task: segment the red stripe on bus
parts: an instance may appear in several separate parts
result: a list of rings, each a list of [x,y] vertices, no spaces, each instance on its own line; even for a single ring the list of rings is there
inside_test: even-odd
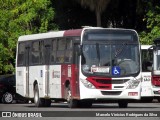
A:
[[[101,89],[110,90],[112,89],[112,79],[110,78],[94,77],[88,77],[87,80],[93,84],[97,89]]]
[[[65,31],[63,36],[81,36],[82,30],[83,29],[77,29],[75,30],[67,30]]]

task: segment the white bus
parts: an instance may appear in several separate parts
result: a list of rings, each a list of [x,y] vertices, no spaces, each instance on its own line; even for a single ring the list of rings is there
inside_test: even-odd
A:
[[[153,52],[152,45],[141,45],[141,53],[142,69],[142,79],[141,88],[142,86],[141,91],[141,100],[144,102],[152,102],[153,98],[154,98],[154,94],[152,89],[151,76],[152,67],[153,61]]]
[[[135,30],[127,29],[120,29],[114,28],[112,29],[102,28],[89,27],[81,29],[52,32],[37,34],[20,36],[18,40],[17,48],[16,65],[16,91],[21,95],[30,99],[34,99],[35,104],[37,107],[44,106],[51,106],[51,100],[66,100],[70,108],[85,106],[86,107],[91,107],[93,102],[101,100],[116,100],[120,108],[124,108],[128,106],[128,100],[138,100],[141,96],[140,92],[141,88],[141,53],[140,44],[137,32]]]

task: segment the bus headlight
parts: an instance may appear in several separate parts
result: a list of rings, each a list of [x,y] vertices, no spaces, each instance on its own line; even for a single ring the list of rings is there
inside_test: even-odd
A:
[[[95,89],[95,86],[87,80],[83,79],[80,79],[84,86],[88,88]]]
[[[136,79],[137,80],[132,80],[128,82],[127,90],[128,89],[134,89],[140,84],[140,80]]]

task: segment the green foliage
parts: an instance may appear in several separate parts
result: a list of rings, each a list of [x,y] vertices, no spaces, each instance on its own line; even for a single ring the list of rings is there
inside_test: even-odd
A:
[[[0,3],[0,52],[0,74],[4,74],[10,72],[14,72],[15,58],[16,48],[16,44],[19,36],[27,34],[39,33],[40,32],[45,32],[52,29],[58,29],[56,25],[52,22],[55,14],[53,9],[51,6],[50,0],[1,0]]]
[[[142,44],[153,44],[153,39],[154,39],[160,36],[160,13],[159,15],[160,11],[160,4],[156,3],[153,4],[153,2],[148,2],[148,6],[147,7],[149,8],[145,18],[144,17],[144,21],[148,22],[147,23],[147,24],[146,28],[148,29],[140,33],[140,39]]]

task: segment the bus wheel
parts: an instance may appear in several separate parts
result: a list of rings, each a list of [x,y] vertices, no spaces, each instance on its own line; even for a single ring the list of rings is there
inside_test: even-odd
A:
[[[34,102],[36,107],[43,107],[45,102],[45,99],[39,98],[39,94],[38,85],[36,83],[34,91]]]
[[[66,89],[66,92],[67,96],[66,94],[68,105],[69,108],[74,108],[78,107],[78,100],[72,99],[72,95],[71,92],[70,87],[69,85]]]
[[[128,102],[126,101],[120,101],[118,102],[119,108],[127,108],[128,106]]]
[[[9,104],[13,102],[13,94],[9,92],[7,92],[3,95],[2,99],[2,103],[4,103]]]

